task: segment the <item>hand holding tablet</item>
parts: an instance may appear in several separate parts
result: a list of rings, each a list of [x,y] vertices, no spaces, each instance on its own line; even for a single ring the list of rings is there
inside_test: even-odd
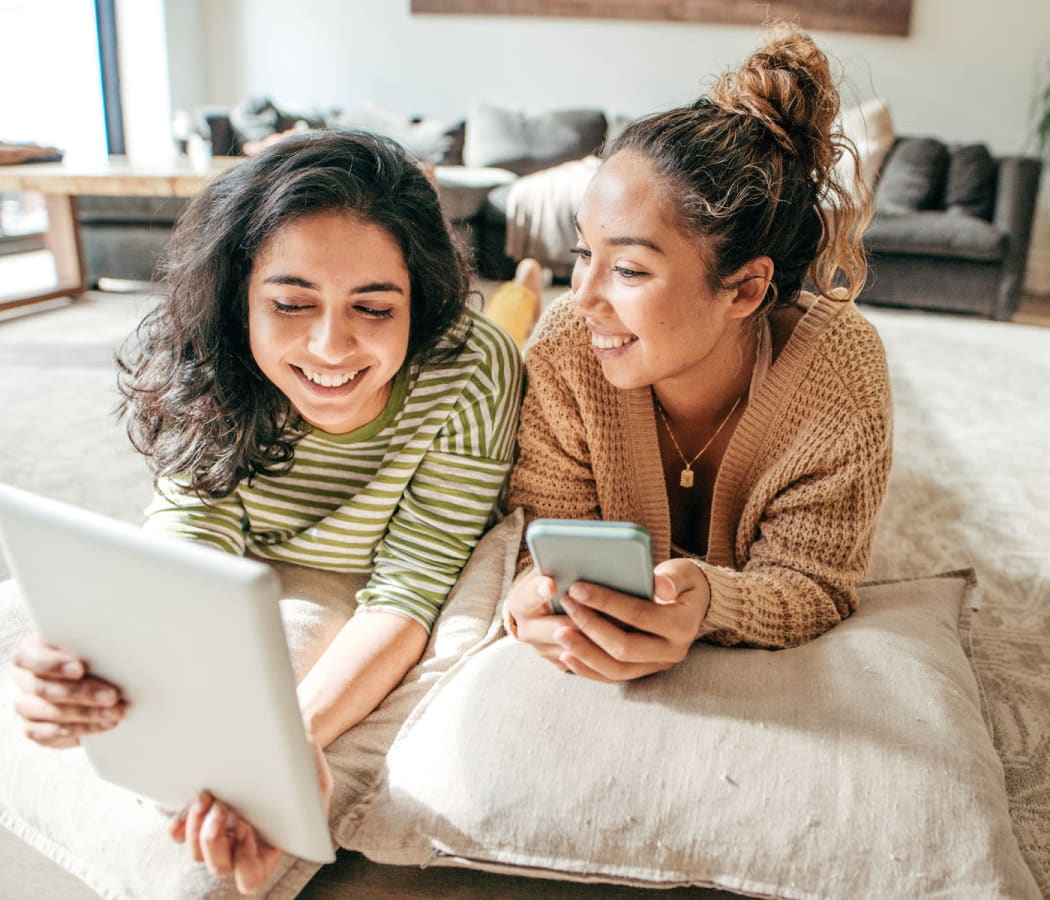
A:
[[[116,728],[77,735],[98,775],[177,810],[206,790],[253,824],[266,844],[318,862],[334,859],[314,746],[304,731],[279,612],[280,582],[269,566],[187,542],[160,537],[92,513],[0,484],[0,536],[43,643],[21,649],[45,666],[83,660],[88,676],[78,682],[90,692],[118,685],[126,705]]]

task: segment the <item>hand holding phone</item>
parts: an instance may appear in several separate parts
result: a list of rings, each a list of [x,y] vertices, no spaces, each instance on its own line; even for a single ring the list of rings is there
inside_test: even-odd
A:
[[[536,519],[526,528],[526,542],[538,571],[554,580],[556,585],[555,593],[550,602],[551,612],[562,615],[561,598],[574,582],[581,581],[601,585],[620,592],[649,600],[653,598],[653,571],[650,535],[645,528],[634,523],[560,519]]]

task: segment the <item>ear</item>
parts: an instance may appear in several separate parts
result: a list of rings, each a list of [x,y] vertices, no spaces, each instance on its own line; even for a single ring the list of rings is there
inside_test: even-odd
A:
[[[734,273],[727,281],[730,286],[731,297],[728,313],[730,317],[743,319],[748,317],[759,307],[766,296],[774,271],[773,260],[765,255],[750,261]]]

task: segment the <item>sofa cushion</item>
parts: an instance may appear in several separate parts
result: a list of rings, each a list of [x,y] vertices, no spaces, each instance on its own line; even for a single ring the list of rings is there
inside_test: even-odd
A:
[[[948,210],[957,210],[991,221],[994,209],[998,167],[987,146],[983,144],[952,147],[946,181],[944,204]]]
[[[850,140],[857,152],[861,179],[869,190],[873,189],[880,169],[894,144],[894,127],[888,103],[881,98],[873,98],[860,105],[843,110],[839,123],[844,136]],[[845,154],[836,165],[837,174],[844,187],[852,188],[854,180],[854,171],[851,158]]]
[[[956,209],[946,212],[927,211],[898,214],[879,214],[875,216],[864,235],[864,245],[871,252],[950,258],[960,258],[986,262],[996,262],[1002,259],[1006,251],[1007,237],[990,223]]]
[[[595,109],[560,110],[534,114],[484,103],[474,103],[467,116],[463,160],[467,166],[492,166],[505,168],[522,175],[594,153],[604,143],[608,123],[603,112]]]
[[[457,136],[458,122],[440,117],[425,117],[409,115],[384,108],[370,102],[354,109],[329,112],[326,118],[327,127],[341,129],[366,131],[391,138],[400,144],[418,159],[431,163],[443,163],[452,149]]]
[[[885,162],[878,183],[875,196],[875,207],[878,212],[896,213],[943,208],[944,191],[949,161],[949,152],[946,144],[931,138],[902,138],[897,141]]]
[[[1038,897],[1038,889],[1018,850],[1007,808],[1003,768],[982,717],[980,693],[956,629],[969,580],[952,575],[862,587],[858,612],[806,646],[777,652],[698,646],[671,671],[623,685],[607,685],[566,675],[508,636],[459,666],[415,711],[388,754],[386,770],[375,791],[357,812],[358,824],[336,835],[342,844],[383,863],[471,866],[494,871],[630,884],[707,885],[760,896],[824,898],[869,897]]]

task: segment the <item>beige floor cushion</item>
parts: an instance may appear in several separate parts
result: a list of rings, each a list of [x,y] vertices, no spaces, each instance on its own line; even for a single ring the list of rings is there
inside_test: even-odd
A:
[[[956,629],[969,578],[935,577],[864,587],[856,615],[804,647],[776,652],[698,646],[675,670],[627,685],[610,686],[563,674],[522,644],[506,636],[464,662],[419,706],[391,748],[375,791],[344,820],[336,839],[380,863],[465,865],[493,871],[650,885],[707,885],[760,896],[803,898],[1038,897],[1038,891],[1011,832],[1002,769],[982,717],[977,685]]]
[[[109,900],[197,898],[223,898],[236,895],[229,884],[209,877],[203,866],[191,862],[185,850],[166,836],[170,812],[97,778],[81,750],[56,751],[39,747],[22,737],[11,705],[10,652],[30,626],[14,582],[0,583],[0,823]],[[413,708],[463,656],[490,641],[500,628],[495,608],[511,580],[521,536],[522,516],[517,512],[492,529],[482,540],[449,597],[421,662],[370,717],[332,744],[326,754],[336,781],[330,817],[334,834],[342,829],[342,821],[371,787],[391,743]],[[286,595],[281,607],[293,664],[299,676],[306,671],[353,610],[353,594],[359,585],[354,579],[294,566],[277,566]],[[320,866],[286,857],[265,894],[274,899],[295,897]]]

